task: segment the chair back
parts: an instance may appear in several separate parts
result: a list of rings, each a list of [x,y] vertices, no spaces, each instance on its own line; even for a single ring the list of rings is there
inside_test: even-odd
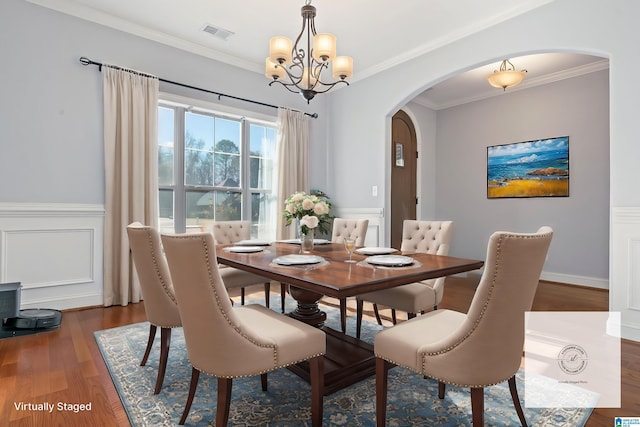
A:
[[[453,221],[432,221],[410,220],[403,221],[403,230],[402,241],[400,250],[404,252],[413,253],[424,253],[442,255],[447,255],[449,250],[451,238],[452,227]]]
[[[507,380],[517,371],[521,363],[524,340],[524,314],[531,309],[536,290],[552,237],[552,228],[544,226],[535,233],[522,233],[496,232],[489,238],[486,260],[483,273],[464,322],[458,330],[446,339],[447,343],[439,342],[446,350],[431,355],[425,354],[430,360],[423,365],[433,370],[432,374],[437,378],[438,368],[443,366],[456,367],[447,374],[448,382],[486,386]]]
[[[151,227],[145,226],[138,222],[134,222],[127,227],[127,231],[131,253],[142,291],[146,315],[149,322],[159,327],[176,327],[181,325],[180,318],[169,269],[163,252],[158,231]]]
[[[403,223],[403,236],[401,246],[402,252],[426,253],[446,256],[449,252],[452,232],[452,221],[406,220]],[[434,301],[436,306],[441,303],[444,293],[444,287],[446,276],[434,279],[428,280],[421,282],[431,287],[435,294]]]
[[[242,323],[234,310],[246,310],[245,306],[234,309],[219,272],[216,256],[216,244],[212,233],[199,233],[161,236],[174,285],[182,321],[188,357],[193,367],[199,370],[215,376],[228,378],[257,375],[273,368],[277,361],[277,349],[266,334],[258,336]]]
[[[238,242],[238,241],[250,239],[250,228],[251,226],[250,221],[214,221],[212,228],[213,235],[217,244],[229,244]]]
[[[368,228],[369,219],[354,219],[334,218],[333,222],[331,242],[336,243],[344,243],[345,238],[352,238],[356,240],[356,246],[363,246],[365,241],[366,235]]]

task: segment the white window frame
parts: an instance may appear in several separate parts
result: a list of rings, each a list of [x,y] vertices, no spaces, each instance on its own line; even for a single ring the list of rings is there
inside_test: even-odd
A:
[[[277,132],[277,117],[220,105],[199,100],[169,94],[161,93],[159,98],[158,107],[165,107],[174,109],[174,145],[173,149],[174,159],[174,186],[159,185],[158,190],[173,190],[174,199],[173,204],[174,210],[173,225],[176,233],[183,233],[187,231],[186,205],[186,195],[189,190],[200,188],[205,188],[211,191],[229,191],[241,193],[241,220],[251,221],[251,195],[255,193],[271,194],[272,199],[277,200],[277,186],[272,184],[272,190],[265,188],[250,188],[250,134],[249,129],[252,124],[272,128]],[[240,159],[241,165],[240,186],[237,190],[233,188],[210,186],[186,186],[184,180],[184,168],[185,130],[183,117],[185,112],[203,113],[214,117],[233,120],[241,123]],[[275,224],[273,224],[273,236],[258,236],[262,239],[275,239]],[[274,174],[278,175],[277,161],[274,157]],[[271,179],[277,180],[277,175]]]

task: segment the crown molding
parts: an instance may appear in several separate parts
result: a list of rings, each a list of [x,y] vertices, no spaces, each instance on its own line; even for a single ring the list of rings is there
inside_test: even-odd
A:
[[[522,83],[514,87],[508,89],[510,93],[556,82],[600,71],[609,69],[609,62],[607,58],[602,60],[581,66],[575,67],[535,78],[527,79]],[[487,90],[473,96],[454,99],[442,104],[437,104],[428,99],[428,95],[418,95],[411,101],[417,104],[435,110],[441,110],[493,97],[502,95],[503,91],[494,89],[487,86]]]
[[[82,5],[64,0],[25,0],[31,3],[104,26],[128,33],[153,41],[201,56],[258,73],[263,73],[263,65],[236,56],[176,37],[160,31],[154,30]]]

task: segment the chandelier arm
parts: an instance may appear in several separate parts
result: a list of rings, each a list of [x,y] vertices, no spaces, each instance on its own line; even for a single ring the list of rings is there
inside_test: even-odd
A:
[[[320,84],[324,86],[328,85],[327,84],[321,81],[320,78],[322,71],[328,67],[329,66],[325,63],[320,63],[314,60],[315,61],[311,61],[314,65],[309,67],[309,73],[314,76],[318,76],[314,79],[314,81],[313,85],[308,89],[314,90],[318,84]]]
[[[300,69],[300,70],[304,69],[298,64],[293,64],[288,67],[285,67],[279,64],[275,64],[276,67],[279,67],[283,69],[287,75],[287,76],[291,81],[290,85],[296,85],[296,86],[302,82],[302,70],[299,77],[295,73],[290,72],[288,68],[293,68],[294,66]]]
[[[278,83],[288,90],[293,93],[300,93],[299,90],[294,90],[289,87],[292,86],[293,86],[299,89],[298,86],[292,83],[285,83],[279,80],[272,80],[269,84],[270,87],[273,83]]]
[[[318,94],[327,92],[335,86],[342,83],[347,85],[348,86],[349,86],[349,82],[345,80],[338,80],[334,82],[329,84],[325,84],[323,85],[327,88],[322,88],[322,90],[314,90],[315,93]]]
[[[298,44],[300,41],[305,31],[307,24],[306,20],[304,19],[303,18],[302,28],[293,45],[292,52],[292,62],[296,59],[298,59],[302,64],[304,61],[305,52],[304,49],[298,48]]]

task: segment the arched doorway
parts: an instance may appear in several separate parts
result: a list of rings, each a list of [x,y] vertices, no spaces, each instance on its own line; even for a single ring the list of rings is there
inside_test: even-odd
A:
[[[413,122],[406,112],[400,109],[392,118],[391,175],[391,247],[399,249],[401,245],[402,235],[402,224],[405,219],[416,219],[416,206],[417,202],[416,185],[417,151],[417,141],[415,128]]]

